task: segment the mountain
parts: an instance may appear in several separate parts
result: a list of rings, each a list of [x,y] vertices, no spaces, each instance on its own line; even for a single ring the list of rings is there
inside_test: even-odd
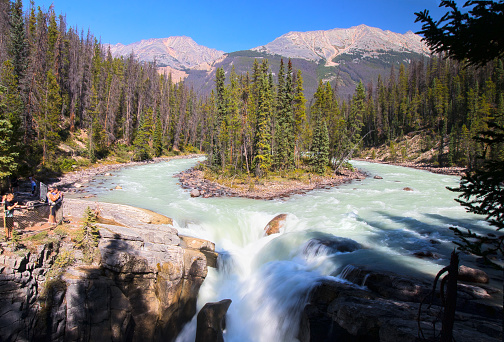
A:
[[[251,50],[273,55],[279,55],[290,58],[297,58],[309,60],[317,62],[321,60],[325,61],[327,66],[331,66],[338,65],[338,61],[344,55],[348,55],[355,56],[359,58],[380,58],[380,56],[392,52],[404,52],[428,55],[429,51],[426,45],[421,42],[421,37],[415,34],[410,31],[405,34],[400,34],[371,27],[364,25],[360,25],[346,29],[335,29],[324,31],[296,32],[290,32],[277,38],[272,42],[265,45],[254,48]]]
[[[125,45],[119,43],[114,45],[110,45],[110,49],[113,56],[129,56],[132,52],[138,60],[142,61],[151,62],[155,61],[159,67],[169,67],[178,70],[183,70],[197,68],[209,69],[211,64],[224,55],[224,52],[197,44],[194,40],[189,37],[181,36],[174,37],[142,40],[131,44]]]
[[[375,82],[380,74],[387,79],[392,66],[398,67],[401,63],[407,64],[414,60],[429,59],[430,52],[427,46],[421,41],[421,37],[411,32],[401,34],[362,25],[345,29],[338,29],[303,32],[290,32],[279,37],[265,45],[246,50],[227,53],[199,45],[188,37],[174,37],[159,39],[149,39],[127,45],[118,44],[110,46],[113,56],[127,56],[133,52],[139,60],[149,62],[155,61],[160,68],[160,72],[172,73],[174,80],[183,79],[201,94],[209,94],[214,85],[215,70],[221,66],[227,73],[234,67],[238,74],[251,71],[254,59],[259,58],[268,58],[272,72],[276,73],[279,67],[280,60],[290,58],[294,68],[302,71],[305,88],[305,95],[309,100],[315,91],[320,80],[333,83],[342,98],[352,94],[358,82]]]

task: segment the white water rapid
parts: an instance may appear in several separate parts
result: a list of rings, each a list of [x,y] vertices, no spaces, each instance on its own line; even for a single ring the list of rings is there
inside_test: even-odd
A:
[[[199,294],[198,309],[206,303],[228,298],[232,300],[227,317],[227,326],[224,337],[226,341],[245,342],[296,341],[300,314],[311,288],[325,276],[344,281],[339,275],[349,265],[363,265],[376,270],[390,270],[400,274],[418,277],[432,277],[449,262],[449,255],[453,249],[453,234],[447,227],[454,226],[469,228],[474,231],[492,231],[481,217],[466,213],[454,199],[458,195],[447,190],[446,186],[457,187],[459,178],[399,167],[361,162],[351,162],[354,166],[368,172],[371,176],[364,180],[325,190],[318,190],[284,200],[265,201],[237,198],[191,198],[188,191],[181,189],[173,175],[194,165],[196,160],[179,159],[160,163],[126,168],[115,172],[113,177],[99,177],[90,184],[90,190],[98,195],[91,200],[126,204],[152,210],[172,218],[180,234],[200,237],[215,242],[219,256],[219,270],[211,268]],[[318,242],[332,236],[343,238],[341,244],[352,245],[351,238],[364,248],[351,252],[337,252]],[[279,213],[289,214],[280,234],[264,236],[264,226]],[[196,322],[194,318],[179,336],[177,342],[194,342]],[[440,259],[421,259],[414,256],[414,252],[431,252],[439,255]],[[110,191],[118,184],[123,189]],[[373,175],[380,175],[384,179],[374,179]],[[404,191],[407,186],[414,191]]]

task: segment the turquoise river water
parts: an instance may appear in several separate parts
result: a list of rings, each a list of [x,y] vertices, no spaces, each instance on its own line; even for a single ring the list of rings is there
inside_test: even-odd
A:
[[[99,177],[90,183],[89,190],[97,195],[93,200],[131,205],[152,210],[172,218],[180,234],[200,237],[214,242],[220,255],[220,270],[211,268],[199,294],[198,309],[206,303],[228,298],[233,300],[227,315],[226,341],[296,341],[299,316],[309,291],[321,279],[327,276],[338,280],[338,274],[348,265],[365,265],[371,269],[392,271],[417,277],[432,277],[447,264],[453,247],[453,234],[447,227],[456,226],[482,232],[493,230],[484,221],[482,217],[467,213],[454,199],[458,195],[445,188],[458,186],[458,177],[435,174],[410,168],[353,161],[353,165],[369,173],[371,177],[330,189],[316,190],[303,195],[295,195],[286,200],[265,201],[239,198],[191,198],[188,190],[181,189],[174,175],[193,166],[199,159],[179,159],[171,161],[125,168],[115,172],[112,177]],[[307,242],[312,238],[323,237],[329,235],[353,239],[364,247],[351,253],[319,252],[315,254],[306,253]],[[264,228],[271,219],[281,213],[289,214],[280,234],[264,236]],[[195,319],[178,336],[177,342],[195,341]],[[414,252],[431,252],[439,255],[439,259],[421,259],[414,256]],[[462,256],[462,263],[471,264],[473,259]],[[122,190],[110,190],[119,184]],[[380,175],[384,179],[374,179],[373,175]],[[407,186],[414,191],[403,191]]]

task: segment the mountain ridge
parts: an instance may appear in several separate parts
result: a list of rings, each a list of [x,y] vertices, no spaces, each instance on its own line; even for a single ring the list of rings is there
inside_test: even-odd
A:
[[[409,51],[421,54],[428,55],[430,52],[427,46],[421,42],[421,37],[410,31],[404,34],[395,33],[388,30],[385,31],[377,28],[362,24],[346,29],[337,28],[329,30],[320,30],[303,32],[295,31],[288,32],[269,43],[252,49],[254,51],[264,52],[270,54],[278,54],[290,58],[298,58],[316,61],[322,60],[326,60],[328,66],[333,65],[333,59],[342,54],[347,53],[353,53],[359,51],[363,52],[364,57],[370,57],[378,55],[380,50],[387,51]]]
[[[152,38],[146,39],[126,45],[120,43],[113,45],[109,45],[111,52],[113,56],[127,56],[133,53],[140,61],[149,62],[155,62],[162,67],[168,66],[180,70],[194,68],[199,66],[204,63],[210,64],[222,56],[225,52],[197,44],[192,38],[185,36],[173,36],[165,38]]]
[[[145,62],[156,62],[160,72],[166,74],[171,73],[174,81],[184,81],[191,85],[199,94],[208,95],[214,85],[215,70],[221,66],[228,73],[233,67],[238,74],[252,71],[253,59],[258,58],[268,58],[272,72],[277,70],[281,58],[293,60],[294,67],[301,70],[305,81],[305,93],[307,97],[313,95],[320,80],[324,82],[334,82],[341,96],[351,95],[358,81],[375,82],[379,74],[388,75],[392,66],[397,66],[402,63],[407,64],[414,60],[428,58],[430,52],[427,46],[421,41],[422,37],[410,31],[403,34],[368,26],[363,24],[346,29],[337,28],[329,30],[321,30],[301,32],[291,31],[266,44],[248,50],[225,52],[197,44],[191,37],[177,36],[165,38],[152,38],[126,45],[121,44],[109,45],[113,56],[127,56],[133,53],[136,58]]]

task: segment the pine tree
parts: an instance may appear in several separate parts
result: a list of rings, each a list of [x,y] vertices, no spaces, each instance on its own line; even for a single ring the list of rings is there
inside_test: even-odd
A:
[[[254,154],[253,163],[256,177],[263,177],[271,168],[271,114],[272,110],[271,103],[271,90],[268,72],[268,63],[266,59],[261,64],[256,86],[257,96],[256,119],[257,120],[254,150]]]
[[[163,136],[162,138],[163,131],[162,122],[159,107],[156,112],[156,124],[155,124],[153,141],[154,155],[159,158],[162,154],[163,150]]]
[[[10,33],[10,54],[12,57],[12,62],[14,66],[14,73],[18,81],[20,82],[24,79],[28,61],[28,47],[23,16],[23,6],[21,0],[17,0],[12,5],[10,13],[10,24],[11,28]]]
[[[60,120],[61,106],[62,101],[60,94],[60,88],[51,69],[47,73],[45,87],[41,106],[41,110],[36,118],[37,128],[39,137],[38,142],[42,148],[43,153],[42,160],[42,164],[46,165],[53,160],[56,147],[59,141],[59,137],[58,133],[60,129],[59,124]]]
[[[314,172],[321,174],[325,174],[326,167],[329,163],[329,136],[326,123],[323,119],[319,117],[317,121],[313,135],[313,138],[311,152],[311,164]]]
[[[153,110],[150,106],[146,111],[142,111],[139,122],[139,127],[136,134],[133,144],[135,151],[134,156],[134,160],[139,161],[147,160],[151,158],[150,149],[151,134],[153,125],[152,118]]]
[[[213,131],[214,131],[213,136],[214,137],[212,146],[211,155],[211,165],[215,165],[220,166],[223,168],[225,167],[225,159],[222,155],[225,153],[223,143],[224,143],[221,139],[225,136],[226,132],[220,130],[225,129],[226,124],[225,121],[226,114],[225,91],[225,73],[223,68],[218,68],[216,74],[216,90],[215,95],[216,105],[216,114]]]
[[[295,83],[295,93],[293,101],[294,130],[293,134],[295,138],[295,156],[299,156],[299,153],[303,147],[303,143],[309,139],[307,138],[308,132],[306,118],[306,99],[304,95],[303,80],[301,70],[298,70],[294,83]]]
[[[347,121],[348,125],[348,133],[350,136],[351,141],[355,144],[359,142],[361,137],[361,129],[363,125],[363,119],[365,115],[365,102],[366,96],[364,87],[361,81],[357,85],[355,93],[352,98],[350,111],[350,115]]]
[[[17,170],[18,166],[17,160],[19,155],[15,150],[13,146],[14,137],[13,136],[13,127],[9,119],[10,115],[6,105],[4,96],[7,91],[5,87],[0,85],[0,179],[3,179],[13,174]]]
[[[293,91],[292,64],[289,59],[287,74],[284,71],[284,64],[282,59],[280,64],[280,68],[278,76],[277,97],[277,111],[276,120],[275,139],[274,139],[276,146],[274,153],[276,169],[288,169],[294,167],[294,154],[295,142],[293,108]]]

